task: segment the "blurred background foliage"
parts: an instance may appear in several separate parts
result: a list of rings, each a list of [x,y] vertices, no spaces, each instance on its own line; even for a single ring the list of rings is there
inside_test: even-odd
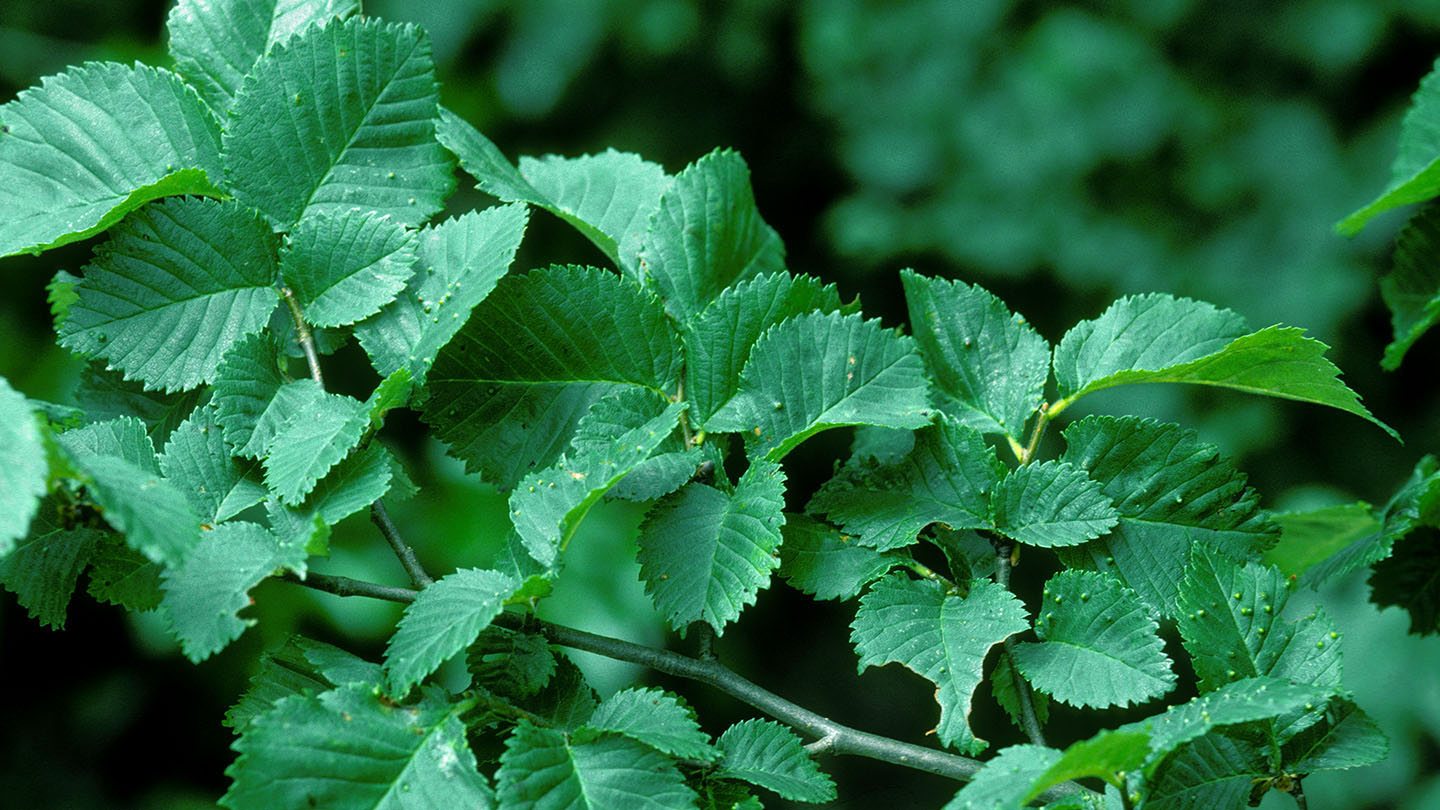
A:
[[[831,279],[893,325],[905,315],[896,272],[904,266],[980,284],[997,293],[1052,341],[1120,295],[1154,290],[1201,298],[1244,314],[1254,328],[1285,321],[1321,339],[1372,410],[1408,438],[1403,448],[1352,416],[1232,395],[1147,387],[1095,397],[1092,409],[1139,412],[1192,425],[1245,468],[1271,508],[1302,508],[1359,499],[1382,504],[1423,452],[1440,450],[1435,339],[1421,343],[1394,375],[1377,369],[1389,326],[1375,286],[1404,213],[1382,219],[1351,242],[1335,236],[1330,226],[1383,188],[1407,98],[1440,53],[1440,6],[1430,0],[1123,0],[1065,4],[1018,0],[743,0],[368,0],[366,13],[424,24],[432,36],[446,104],[486,132],[508,155],[633,150],[675,171],[717,145],[735,146],[749,161],[761,210],[786,240],[791,269]],[[296,629],[378,657],[398,609],[265,584],[255,591],[260,627],[199,668],[180,660],[159,620],[75,599],[66,633],[38,629],[9,598],[0,599],[0,682],[11,699],[0,733],[0,784],[18,808],[183,808],[211,806],[223,789],[231,733],[218,724],[258,654]],[[1346,633],[1346,682],[1393,740],[1390,760],[1367,770],[1307,779],[1311,808],[1440,808],[1440,643],[1405,636],[1406,616],[1371,607],[1362,571],[1319,595]],[[894,667],[855,676],[847,636],[853,605],[815,604],[777,584],[720,642],[721,655],[741,672],[812,708],[866,729],[919,740],[935,720],[926,684]],[[0,99],[88,58],[164,64],[164,1],[7,0],[0,15]],[[435,572],[486,562],[505,506],[401,416],[386,429],[422,491],[391,511]],[[636,581],[630,536],[640,516],[633,507],[613,506],[590,518],[547,616],[645,643],[672,643]],[[42,288],[57,268],[80,269],[92,245],[80,243],[35,258],[0,259],[0,373],[29,396],[66,402],[80,365],[54,345]],[[939,807],[956,788],[945,781],[851,759],[828,763],[841,785],[840,807]],[[401,572],[358,517],[338,529],[328,570],[398,583]],[[600,261],[599,254],[539,213],[519,261]],[[823,479],[844,437],[808,443],[787,462],[796,492]],[[1131,715],[1087,716],[1059,708],[1052,714],[1052,741],[1063,745]],[[338,387],[367,392],[371,374],[353,345],[328,362]],[[686,688],[712,731],[748,712],[715,694]],[[582,659],[602,692],[652,674]],[[975,722],[995,740],[1010,740],[1002,718],[979,710]],[[474,192],[457,194],[457,206],[487,203]]]

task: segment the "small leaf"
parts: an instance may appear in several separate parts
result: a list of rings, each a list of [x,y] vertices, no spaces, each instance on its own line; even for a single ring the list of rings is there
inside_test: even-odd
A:
[[[304,549],[284,546],[266,529],[254,523],[235,521],[202,533],[202,538],[180,566],[167,569],[164,575],[165,594],[162,607],[186,656],[196,664],[224,648],[257,620],[238,618],[237,613],[251,604],[248,591],[276,569],[301,564],[306,556]]]
[[[1378,530],[1361,536],[1312,566],[1302,577],[1302,583],[1315,587],[1359,568],[1369,566],[1390,556],[1394,544],[1419,526],[1440,524],[1440,517],[1427,514],[1426,503],[1431,511],[1440,500],[1440,462],[1432,455],[1427,455],[1417,462],[1410,476],[1376,515],[1380,523]]]
[[[911,429],[925,426],[931,420],[923,362],[915,351],[913,339],[882,329],[878,322],[833,312],[798,315],[770,329],[757,340],[741,376],[740,392],[706,422],[711,432],[745,432],[752,456],[779,460],[808,437],[824,429],[849,425],[873,425]]]
[[[14,548],[14,541],[25,536],[47,486],[48,464],[37,418],[27,404],[25,397],[14,390],[4,378],[0,376],[0,559]]]
[[[70,307],[67,319],[58,326],[61,345],[89,357],[104,358],[125,373],[126,379],[142,379],[150,389],[183,390],[214,381],[223,355],[245,335],[262,330],[276,306],[274,244],[269,228],[250,210],[236,203],[190,198],[161,201],[129,216],[96,251],[95,261],[85,269],[85,278],[75,288],[80,299]]]
[[[1008,474],[997,486],[992,502],[996,531],[1023,544],[1042,547],[1053,547],[1075,545],[1102,536],[1118,523],[1119,516],[1100,484],[1092,480],[1081,470],[1065,462],[1049,461],[1022,467]]]
[[[1114,579],[1096,572],[1064,571],[1049,579],[1035,629],[1041,643],[1025,642],[1014,645],[1015,665],[1035,687],[1073,706],[1099,708],[1143,702],[1169,692],[1177,680],[1158,634],[1158,626],[1136,594]]]
[[[402,290],[413,273],[416,256],[414,235],[389,217],[357,208],[342,212],[322,211],[300,220],[288,236],[280,253],[278,270],[282,281],[293,290],[307,323],[321,327],[336,327],[351,324],[376,313]]]
[[[707,621],[719,635],[756,597],[757,592],[768,585],[771,571],[779,565],[778,553],[784,516],[784,474],[777,462],[754,461],[730,494],[704,484],[694,482],[654,504],[641,525],[637,541],[642,581],[673,628],[682,630],[694,621]]]
[[[268,651],[260,658],[259,665],[246,690],[226,714],[224,724],[239,733],[245,733],[253,719],[268,712],[280,699],[294,695],[313,695],[350,683],[378,686],[384,677],[381,668],[329,644],[292,634],[280,648]]]
[[[166,478],[186,496],[193,510],[207,523],[221,522],[262,501],[267,495],[266,487],[258,479],[258,464],[251,462],[242,463],[231,456],[216,419],[215,405],[207,405],[199,408],[172,433],[158,462]]]
[[[392,694],[402,696],[417,682],[434,671],[444,661],[469,646],[500,612],[506,598],[519,587],[519,582],[499,572],[476,569],[461,569],[422,590],[406,609],[386,649],[385,665]]]
[[[266,426],[257,436],[256,431],[280,389],[287,383],[277,364],[279,349],[273,337],[266,332],[242,338],[225,355],[218,368],[214,384],[213,401],[217,409],[216,419],[222,429],[224,438],[237,455],[259,459],[279,422],[273,417],[266,421]]]
[[[1281,537],[1275,546],[1266,552],[1264,561],[1279,568],[1286,575],[1299,576],[1318,563],[1331,557],[1357,541],[1374,538],[1383,524],[1373,516],[1371,506],[1364,501],[1303,511],[1271,512],[1271,519],[1281,527]]]
[[[442,350],[428,378],[430,395],[422,414],[454,456],[465,460],[468,469],[507,490],[528,474],[551,464],[567,446],[578,422],[594,401],[636,385],[667,397],[677,384],[682,362],[679,342],[659,301],[632,282],[595,268],[554,267],[502,279],[454,339]]]
[[[161,574],[163,567],[126,545],[122,537],[107,533],[98,539],[89,560],[87,592],[98,601],[121,606],[130,611],[144,612],[157,609],[163,598]]]
[[[672,761],[644,745],[621,735],[606,735],[584,742],[571,741],[560,731],[539,728],[523,720],[507,740],[497,775],[500,804],[506,810],[541,810],[547,808],[566,808],[570,810],[692,810],[695,798]]]
[[[82,457],[111,456],[133,464],[148,473],[160,472],[153,443],[147,434],[145,424],[132,417],[122,417],[117,419],[97,422],[64,432],[57,437],[59,445],[73,456]]]
[[[784,271],[785,250],[777,233],[761,219],[750,187],[748,166],[736,152],[718,149],[690,165],[676,177],[662,195],[640,247],[639,271],[648,284],[653,284],[666,303],[666,310],[682,323],[690,320],[728,287],[761,273]]]
[[[1440,261],[1440,206],[1432,204],[1421,209],[1397,235],[1392,270],[1379,281],[1382,297],[1390,311],[1394,338],[1385,349],[1381,365],[1387,370],[1397,370],[1410,347],[1440,320]]]
[[[532,696],[545,687],[557,671],[556,657],[545,637],[537,634],[516,632],[503,627],[491,626],[484,629],[469,647],[466,656],[466,664],[475,684],[507,698],[518,699]]]
[[[1339,369],[1322,356],[1329,346],[1303,335],[1303,329],[1275,325],[1247,335],[1241,316],[1204,303],[1162,295],[1146,295],[1119,299],[1096,320],[1082,322],[1067,333],[1054,353],[1055,374],[1062,399],[1052,409],[1053,414],[1088,393],[1123,384],[1168,382],[1211,385],[1334,407],[1367,419],[1399,440],[1395,431],[1374,417],[1339,379]]]
[[[1159,810],[1189,810],[1193,808],[1238,808],[1245,805],[1257,780],[1269,775],[1271,768],[1264,750],[1248,742],[1215,732],[1201,737],[1179,749],[1157,769],[1149,781],[1144,807]]]
[[[1334,697],[1329,702],[1322,721],[1306,729],[1284,744],[1282,754],[1286,770],[1301,773],[1312,773],[1316,771],[1345,769],[1373,764],[1385,759],[1390,751],[1389,741],[1377,724],[1352,701],[1344,698]]]
[[[369,506],[388,492],[399,476],[399,463],[387,449],[377,442],[373,442],[348,456],[328,471],[298,506],[286,506],[278,500],[267,501],[267,512],[273,531],[288,542],[310,543],[318,541],[321,545],[310,549],[312,553],[324,553],[323,534],[317,538],[318,526],[329,526]]]
[[[779,572],[794,587],[820,599],[849,599],[857,595],[870,582],[905,562],[904,558],[861,545],[837,529],[807,516],[789,514],[782,529],[781,564]]]
[[[803,747],[800,739],[793,732],[773,721],[758,719],[750,719],[734,724],[721,735],[717,742],[723,757],[718,772],[720,776],[739,779],[772,791],[785,799],[810,803],[829,802],[837,798],[834,782],[816,766]]]
[[[1184,703],[1170,707],[1160,714],[1120,727],[1118,733],[1141,732],[1149,735],[1151,756],[1147,758],[1147,769],[1153,770],[1170,752],[1217,729],[1308,711],[1325,700],[1326,690],[1271,677],[1256,677],[1234,681]]]
[[[147,432],[156,446],[163,446],[174,429],[187,419],[209,392],[203,387],[186,392],[170,394],[159,391],[146,391],[142,382],[125,380],[121,372],[105,369],[103,362],[96,361],[88,364],[81,372],[79,382],[73,393],[76,401],[91,421],[102,421],[124,417],[136,417],[145,423]]]
[[[0,256],[44,250],[88,238],[118,223],[126,215],[163,196],[187,194],[221,196],[220,126],[199,96],[176,75],[144,65],[127,66],[115,63],[89,63],[45,79],[0,108]]]
[[[1410,633],[1418,635],[1440,634],[1440,531],[1427,526],[1416,529],[1397,542],[1390,557],[1375,564],[1368,582],[1371,589],[1371,601],[1381,607],[1396,606],[1404,609],[1410,616]]]
[[[125,535],[128,544],[154,562],[172,566],[180,564],[200,539],[200,520],[190,508],[186,497],[158,475],[121,458],[113,456],[77,457],[72,460],[83,473],[88,493],[101,508],[106,522]]]
[[[659,689],[632,689],[617,692],[598,706],[587,722],[587,727],[600,732],[611,732],[627,736],[666,754],[682,759],[712,761],[721,755],[712,747],[709,736],[701,730],[692,710],[678,702],[674,696]]]
[[[166,18],[170,52],[175,61],[177,72],[196,88],[214,110],[222,115],[228,110],[245,77],[260,56],[275,44],[282,43],[312,23],[335,17],[347,17],[359,11],[359,0],[180,0]]]
[[[1018,810],[1023,806],[1028,786],[1036,782],[1052,767],[1060,761],[1062,754],[1057,750],[1035,745],[1026,744],[1007,747],[986,763],[970,782],[963,787],[951,801],[942,810]]]
[[[1336,227],[1341,234],[1353,235],[1359,232],[1371,218],[1380,213],[1402,205],[1425,201],[1440,194],[1440,125],[1440,70],[1433,70],[1423,79],[1402,122],[1398,150],[1391,169],[1392,177],[1390,184],[1375,200],[1341,220]]]
[[[225,772],[234,780],[220,803],[233,810],[322,807],[328,810],[400,810],[417,806],[494,810],[496,804],[484,777],[479,774],[460,716],[471,707],[467,702],[452,704],[428,697],[413,705],[401,706],[382,700],[372,685],[353,684],[316,695],[297,695],[279,700],[271,710],[254,718],[234,746],[241,756]]]
[[[866,544],[882,550],[900,548],[914,543],[919,532],[935,522],[953,530],[993,527],[990,499],[1007,471],[978,430],[946,415],[936,424],[915,432],[913,449],[898,463],[876,468],[852,467],[849,476],[844,471],[815,494],[807,508],[813,513],[823,514]]]
[[[1020,440],[1028,418],[1040,407],[1050,370],[1050,347],[1021,316],[1012,314],[1000,299],[978,286],[926,278],[908,269],[901,273],[914,337],[935,379],[941,409],[965,423],[987,433],[1002,433]]]
[[[88,526],[67,527],[55,519],[58,502],[48,499],[43,501],[26,537],[5,556],[0,557],[0,586],[15,594],[17,603],[27,609],[28,614],[42,625],[59,630],[64,628],[67,608],[80,573],[89,563],[92,552],[103,533]]]
[[[1094,737],[1074,743],[1065,749],[1061,757],[1033,782],[1021,801],[1022,806],[1038,797],[1042,792],[1063,782],[1087,777],[1098,778],[1115,787],[1125,789],[1125,775],[1139,769],[1150,752],[1148,735],[1140,732],[1103,730]]]
[[[292,403],[278,394],[273,405],[281,422],[268,442],[264,460],[266,485],[289,505],[299,504],[319,480],[336,464],[348,455],[364,434],[369,424],[369,408],[363,403],[350,397],[318,391],[318,385],[304,390],[312,394]],[[291,390],[290,386],[313,381],[303,380],[286,386],[282,391]],[[268,408],[261,425],[272,411]]]
[[[509,268],[523,236],[528,216],[523,206],[513,205],[468,212],[439,224],[422,228],[417,234],[414,273],[403,291],[377,314],[356,325],[355,333],[377,371],[388,376],[403,367],[408,369],[417,385],[423,383],[438,352],[465,324],[475,306],[486,297]]]
[[[906,573],[893,573],[879,580],[860,601],[850,637],[860,657],[860,670],[896,661],[934,683],[942,714],[936,732],[941,744],[955,746],[972,754],[984,749],[986,743],[975,736],[968,723],[972,694],[982,679],[984,659],[991,647],[1028,628],[1024,606],[1006,589],[987,579],[972,579],[968,597],[947,594],[939,582],[912,580]]]
[[[453,184],[451,160],[435,138],[437,95],[429,38],[417,26],[386,24],[372,18],[352,18],[309,27],[260,56],[236,93],[223,141],[227,172],[235,197],[263,212],[281,230],[317,212],[341,213],[357,206],[391,216],[401,224],[420,224],[440,209]]]

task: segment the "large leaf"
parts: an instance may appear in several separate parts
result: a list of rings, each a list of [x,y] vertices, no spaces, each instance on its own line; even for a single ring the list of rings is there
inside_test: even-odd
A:
[[[1000,299],[978,286],[924,277],[910,270],[901,272],[914,337],[935,379],[941,409],[986,433],[1003,433],[1017,440],[1022,437],[1027,419],[1040,407],[1050,370],[1050,346],[1021,316],[1012,314]]]
[[[59,327],[61,345],[90,357],[105,358],[129,379],[142,379],[150,389],[181,390],[214,380],[223,355],[243,336],[263,329],[276,305],[274,239],[268,227],[254,212],[236,203],[188,198],[161,201],[129,216],[100,248],[75,291],[79,297]]]
[[[869,583],[905,561],[901,555],[883,552],[856,542],[854,538],[833,527],[803,515],[789,514],[782,530],[784,541],[781,547],[781,564],[779,572],[792,586],[819,599],[848,599],[854,597]]]
[[[423,589],[408,607],[386,649],[386,666],[391,692],[403,696],[412,685],[432,672],[447,659],[466,648],[502,610],[505,600],[521,585],[512,578],[495,571],[476,569],[462,569]]]
[[[770,329],[758,339],[742,372],[739,393],[706,422],[712,432],[746,432],[753,456],[778,460],[808,437],[824,429],[849,425],[870,425],[914,429],[928,424],[931,418],[923,361],[915,351],[913,339],[883,329],[878,322],[836,312],[798,315]]]
[[[1398,435],[1361,405],[1358,396],[1339,380],[1339,369],[1323,356],[1328,345],[1304,336],[1299,328],[1272,326],[1247,335],[1241,316],[1205,303],[1162,295],[1145,295],[1119,299],[1097,319],[1078,324],[1066,334],[1054,353],[1054,368],[1061,398],[1051,410],[1056,413],[1086,394],[1123,384],[1170,382],[1209,385],[1334,407],[1367,419],[1398,440]]]
[[[428,37],[417,26],[385,24],[371,18],[354,18],[308,28],[261,56],[236,93],[223,142],[228,178],[237,198],[257,208],[281,229],[317,212],[339,213],[358,206],[390,216],[404,224],[419,224],[439,210],[453,185],[452,164],[446,151],[435,139],[437,93]]]
[[[201,539],[179,567],[169,568],[164,574],[165,595],[162,607],[185,654],[194,662],[200,662],[224,648],[257,620],[238,618],[238,612],[251,604],[249,590],[278,568],[301,566],[306,556],[303,548],[284,545],[264,527],[246,521],[234,521],[204,532]]]
[[[1181,585],[1177,623],[1186,648],[1190,652],[1201,691],[1210,691],[1237,679],[1267,675],[1330,689],[1340,688],[1341,660],[1338,635],[1332,622],[1318,611],[1291,624],[1280,618],[1289,594],[1285,577],[1278,569],[1252,563],[1242,566],[1197,544],[1187,574]]]
[[[1281,529],[1281,537],[1275,546],[1266,552],[1264,561],[1279,568],[1288,576],[1301,576],[1317,564],[1333,557],[1358,542],[1368,543],[1379,549],[1381,545],[1376,536],[1383,525],[1372,513],[1371,505],[1362,502],[1301,511],[1271,513],[1271,517]]]
[[[1177,681],[1158,633],[1158,626],[1136,594],[1108,575],[1084,571],[1063,571],[1051,578],[1045,586],[1044,601],[1034,626],[1040,643],[1027,642],[1014,645],[1015,666],[1036,687],[1058,699],[1075,706],[1097,708],[1141,702],[1166,694]]]
[[[15,594],[17,603],[26,608],[29,615],[45,626],[63,630],[68,605],[79,575],[86,566],[102,532],[91,526],[69,525],[59,513],[59,503],[53,499],[46,499],[31,524],[29,533],[6,556],[0,557],[0,586]]]
[[[784,271],[784,247],[778,235],[760,217],[750,185],[748,168],[738,153],[718,149],[689,166],[677,176],[663,194],[640,247],[639,272],[665,298],[667,310],[682,322],[688,321],[729,286],[762,273]]]
[[[1393,339],[1385,349],[1381,365],[1388,370],[1398,369],[1411,346],[1440,320],[1440,205],[1432,204],[1424,208],[1405,225],[1396,238],[1392,271],[1379,281],[1382,296],[1391,313]]]
[[[127,544],[154,562],[177,566],[200,540],[200,520],[191,509],[186,497],[156,473],[117,456],[102,456],[76,456],[72,461],[84,476],[88,494],[101,508],[104,518],[113,528],[125,535]]]
[[[965,785],[947,805],[942,810],[1019,810],[1029,785],[1037,781],[1062,758],[1061,752],[1043,746],[1023,744],[1006,747],[986,763],[970,782]]]
[[[214,110],[223,115],[229,108],[246,75],[259,57],[273,45],[281,43],[313,22],[337,16],[346,17],[359,11],[359,0],[180,0],[171,11],[167,21],[169,48],[178,72],[197,89]]]
[[[172,433],[159,460],[160,467],[166,478],[187,497],[193,510],[207,523],[221,522],[262,501],[267,493],[254,462],[243,462],[231,456],[216,419],[216,409],[212,404],[199,408]]]
[[[523,236],[528,215],[523,206],[513,205],[468,212],[458,217],[420,230],[417,237],[417,259],[412,278],[397,298],[372,317],[355,326],[355,332],[375,368],[384,376],[406,367],[417,385],[422,384],[438,352],[465,324],[475,306],[486,297],[509,268]]]
[[[1308,585],[1317,586],[1356,569],[1369,566],[1390,556],[1394,544],[1422,525],[1440,526],[1440,462],[1431,454],[1418,460],[1407,480],[1375,515],[1379,525],[1375,530],[1362,535],[1313,565],[1300,580]],[[1285,568],[1285,563],[1267,557],[1267,561]],[[1332,546],[1337,539],[1331,539],[1324,544]]]
[[[648,746],[615,733],[584,741],[572,740],[560,731],[540,728],[522,720],[507,741],[497,774],[500,804],[506,810],[546,810],[559,807],[568,810],[692,810],[696,795],[687,787],[674,763]]]
[[[860,668],[898,662],[935,684],[941,715],[936,731],[940,742],[976,754],[987,745],[969,727],[968,717],[973,692],[982,679],[983,662],[991,647],[1029,627],[1024,606],[1006,589],[987,579],[971,580],[967,597],[948,594],[940,583],[932,580],[914,580],[904,573],[894,573],[880,580],[861,598],[850,636],[860,657]]]
[[[1382,760],[1388,755],[1390,748],[1388,740],[1377,724],[1352,701],[1337,697],[1330,700],[1322,721],[1306,729],[1284,744],[1282,754],[1288,770],[1301,773],[1352,768],[1372,764]]]
[[[993,520],[997,531],[1021,543],[1043,547],[1073,546],[1103,535],[1117,524],[1119,516],[1100,484],[1091,479],[1081,470],[1065,462],[1049,461],[1022,467],[1008,474],[998,485],[992,499]]]
[[[0,108],[0,256],[55,247],[92,236],[116,224],[127,214],[161,196],[187,194],[221,196],[220,126],[197,94],[178,77],[166,71],[138,64],[132,67],[114,63],[90,63],[49,78]]]
[[[1144,807],[1159,810],[1190,810],[1194,808],[1239,808],[1245,806],[1256,782],[1270,775],[1271,768],[1265,750],[1245,740],[1228,737],[1219,732],[1213,732],[1183,746],[1157,769],[1147,784]]]
[[[592,506],[616,483],[643,461],[675,428],[686,404],[669,403],[643,389],[631,388],[596,402],[579,422],[570,449],[551,466],[525,477],[512,493],[509,503],[513,522],[530,555],[544,566],[552,566]]]
[[[351,324],[376,313],[400,291],[414,272],[415,236],[389,217],[357,209],[341,212],[322,211],[301,220],[287,238],[279,260],[279,276],[293,292],[308,323],[319,327],[336,327]]]
[[[14,390],[4,378],[0,376],[0,558],[13,549],[15,540],[25,536],[28,527],[37,510],[40,496],[46,491],[48,464],[37,418],[27,404],[25,397]]]
[[[1118,731],[1124,733],[1143,733],[1148,735],[1150,755],[1145,758],[1146,769],[1152,770],[1172,751],[1217,729],[1313,710],[1324,703],[1327,690],[1268,676],[1247,678],[1232,682],[1178,705],[1170,707],[1160,714],[1122,726]]]
[[[526,474],[551,464],[568,445],[576,424],[594,401],[630,386],[639,386],[668,397],[677,383],[681,368],[680,344],[658,300],[631,281],[595,268],[555,267],[503,279],[441,353],[428,377],[430,395],[423,414],[453,455],[465,460],[468,468],[504,488],[512,487]]]
[[[1110,534],[1077,547],[1059,551],[1066,565],[1090,567],[1113,573],[1159,613],[1173,617],[1180,573],[1188,562],[1191,543],[1201,542],[1239,558],[1253,557],[1274,542],[1275,529],[1259,510],[1259,495],[1246,486],[1246,477],[1220,456],[1216,448],[1199,441],[1195,433],[1173,425],[1132,417],[1118,418],[1099,416],[1082,419],[1064,430],[1067,447],[1062,459],[1081,469],[1101,485],[1120,515],[1120,522]]]
[[[707,621],[718,634],[748,605],[754,603],[758,591],[768,585],[771,573],[779,564],[777,551],[782,538],[784,475],[778,463],[756,460],[741,478],[732,494],[701,483],[692,483],[656,503],[646,515],[637,540],[641,579],[672,626],[682,630],[694,621]]]
[[[460,717],[471,705],[464,702],[451,704],[429,697],[413,705],[400,706],[382,699],[373,686],[364,683],[345,686],[316,695],[296,695],[278,700],[269,711],[254,718],[234,746],[241,756],[225,772],[234,780],[220,803],[233,810],[322,807],[331,810],[409,810],[426,806],[491,810],[496,807],[490,788],[478,771]]]
[[[611,732],[628,736],[661,752],[682,759],[709,761],[719,758],[720,754],[711,744],[709,736],[701,730],[692,710],[678,702],[674,696],[659,689],[624,689],[601,702],[587,722],[587,727],[599,732]]]
[[[686,359],[686,396],[692,403],[691,421],[703,428],[710,416],[738,392],[742,368],[756,340],[768,329],[793,316],[813,311],[847,311],[833,285],[823,285],[812,277],[776,273],[762,275],[727,288],[686,325],[683,334]]]
[[[897,463],[872,469],[861,466],[830,481],[814,496],[808,506],[809,511],[825,515],[866,544],[884,551],[913,544],[920,531],[935,522],[956,530],[993,527],[990,500],[1006,471],[979,431],[945,415],[938,423],[916,433],[913,449]]]
[[[1371,218],[1380,213],[1402,205],[1425,201],[1440,194],[1440,70],[1433,69],[1422,81],[1403,120],[1397,153],[1392,165],[1392,178],[1388,186],[1375,200],[1351,214],[1336,225],[1341,234],[1352,235],[1359,232]]]
[[[601,154],[570,158],[548,155],[539,159],[521,157],[518,171],[491,141],[448,109],[441,108],[436,137],[458,157],[461,166],[477,180],[477,187],[505,202],[526,202],[554,213],[592,241],[618,269],[635,273],[639,244],[651,215],[671,180],[662,167],[633,154],[608,150]]]
[[[812,761],[794,732],[770,720],[750,719],[735,724],[722,733],[718,741],[723,757],[718,772],[720,776],[739,779],[772,791],[786,800],[814,803],[833,801],[836,797],[835,784]]]

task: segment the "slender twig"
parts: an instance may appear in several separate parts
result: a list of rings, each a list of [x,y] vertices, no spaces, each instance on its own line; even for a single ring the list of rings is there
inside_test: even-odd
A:
[[[1003,643],[1004,650],[1010,664],[1009,669],[1012,682],[1019,704],[1022,725],[1027,736],[1032,743],[1043,746],[1047,744],[1034,705],[1033,696],[1029,685],[1019,673],[1016,663],[1014,636],[1006,638]],[[989,537],[996,554],[996,582],[1003,587],[1009,589],[1011,570],[1011,556],[1014,550],[1013,542],[996,534]]]
[[[1291,793],[1295,800],[1298,810],[1308,810],[1308,803],[1303,788],[1301,777],[1297,775],[1293,777],[1293,788]]]
[[[288,307],[296,334],[297,340],[303,351],[313,379],[323,387],[324,382],[319,363],[318,354],[312,334],[308,325],[304,319],[294,294],[287,286],[280,289]]]
[[[1032,462],[1038,450],[1040,441],[1050,421],[1059,413],[1059,409],[1052,409],[1048,403],[1042,403],[1039,410],[1039,415],[1028,442],[1023,451],[1019,456],[1019,463],[1023,466]]]
[[[370,514],[372,522],[378,527],[405,569],[416,588],[425,588],[434,582],[419,562],[413,548],[404,542],[397,528],[381,500],[377,500],[371,504]]]
[[[674,676],[705,683],[819,740],[821,750],[870,758],[963,781],[971,780],[985,764],[981,761],[857,730],[836,722],[763,689],[714,660],[701,660],[663,649],[649,647],[595,634],[515,613],[502,613],[493,624],[541,633],[552,643],[639,665]],[[343,596],[363,595],[396,602],[413,602],[418,590],[379,585],[341,577],[312,573],[303,579],[287,572],[278,576],[282,580]],[[1092,792],[1075,782],[1065,782],[1042,793],[1037,799],[1048,803],[1078,792]]]

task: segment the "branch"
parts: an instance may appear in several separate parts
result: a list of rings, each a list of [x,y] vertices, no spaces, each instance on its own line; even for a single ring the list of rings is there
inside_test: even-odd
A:
[[[705,683],[817,739],[810,747],[815,751],[861,756],[962,781],[972,780],[985,763],[970,758],[857,730],[833,721],[758,686],[714,660],[700,660],[669,651],[583,631],[514,613],[501,613],[492,624],[542,633],[551,643],[641,665],[665,674]],[[344,577],[312,573],[303,579],[287,571],[276,578],[340,596],[363,596],[404,603],[412,602],[419,591],[413,589],[380,585]],[[1078,792],[1092,792],[1075,782],[1066,782],[1046,790],[1038,798],[1048,803]]]
[[[419,563],[413,548],[403,541],[397,528],[380,499],[372,503],[370,513],[371,519],[379,529],[399,559],[416,588],[424,589],[434,581]]]
[[[319,363],[318,355],[312,334],[308,325],[305,321],[293,292],[287,287],[282,287],[281,291],[289,310],[295,330],[298,342],[303,351],[313,379],[324,388],[324,382]]]
[[[1018,699],[1022,724],[1026,734],[1032,743],[1043,746],[1047,744],[1034,706],[1033,697],[1029,684],[1019,673],[1014,652],[1015,644],[1012,636],[1005,639],[1003,643],[1004,650],[1010,664],[1009,669],[1013,687]],[[1014,550],[1014,542],[994,534],[989,537],[996,554],[996,580],[1002,587],[1009,588],[1011,569],[1011,555]]]

